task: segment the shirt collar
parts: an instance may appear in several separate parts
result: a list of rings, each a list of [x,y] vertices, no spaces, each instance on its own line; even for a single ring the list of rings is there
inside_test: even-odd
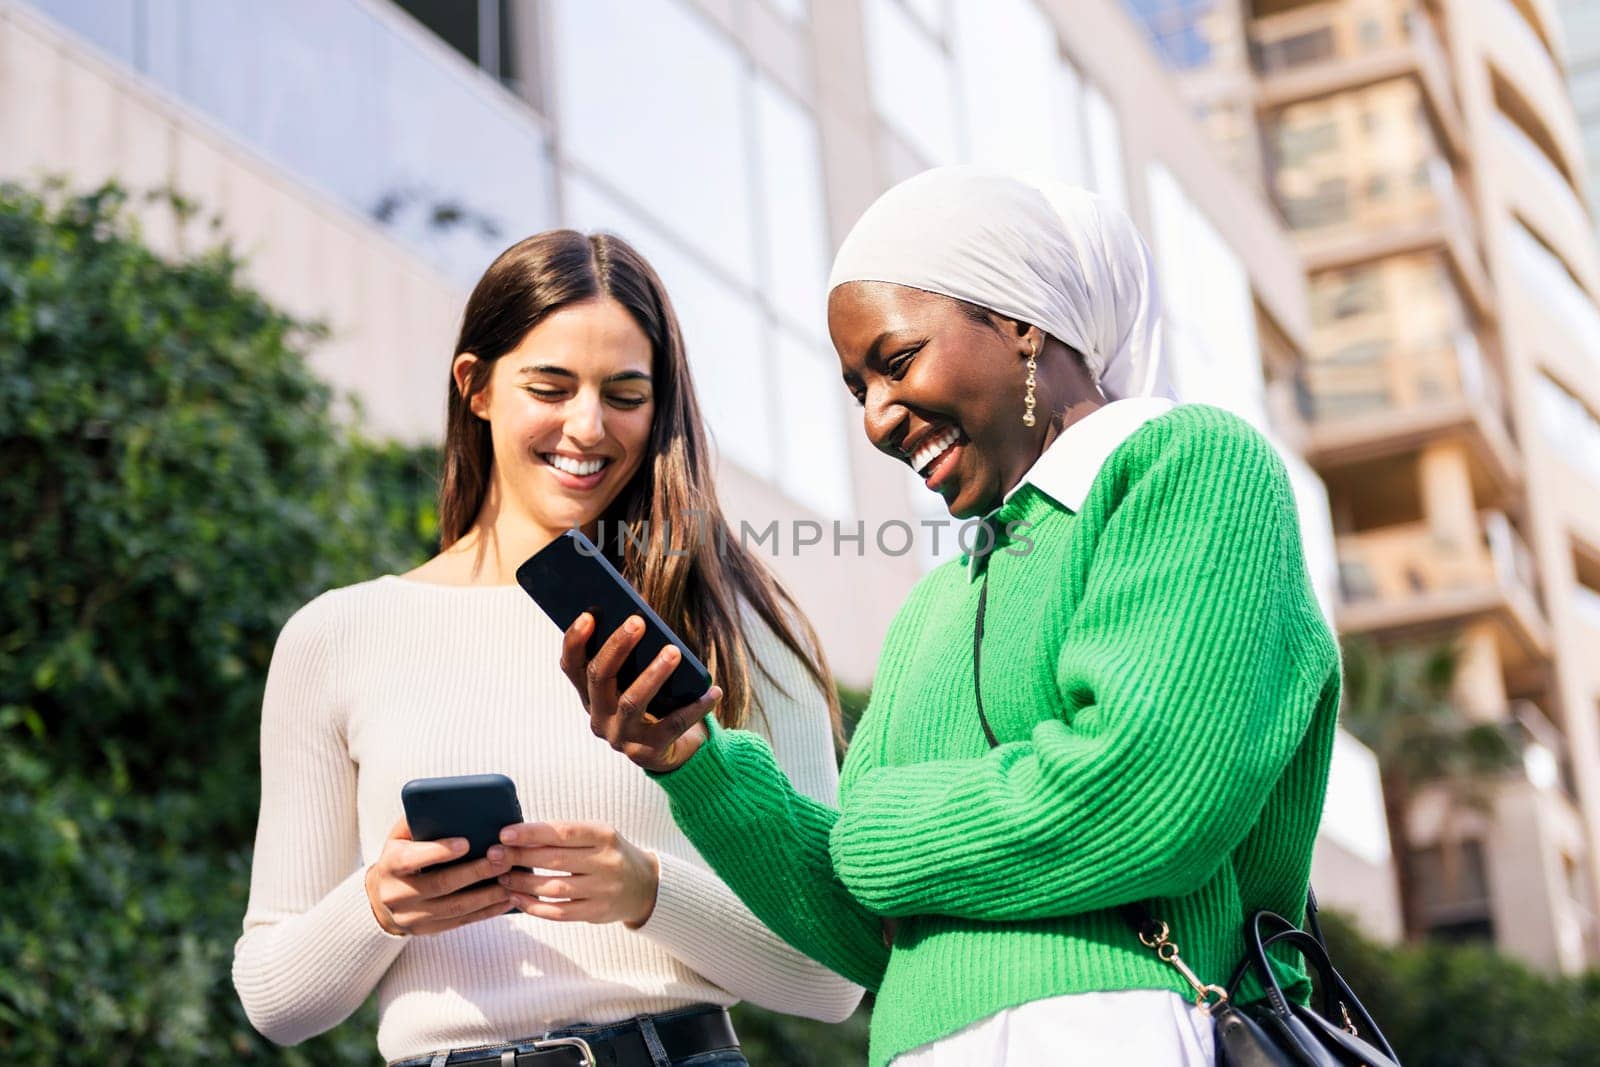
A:
[[[1080,511],[1094,481],[1102,467],[1116,449],[1146,423],[1171,411],[1176,403],[1166,397],[1132,397],[1109,402],[1065,428],[1005,496],[1002,506],[1026,485],[1031,485],[1071,511]],[[968,560],[969,577],[974,574],[977,556],[975,552]]]

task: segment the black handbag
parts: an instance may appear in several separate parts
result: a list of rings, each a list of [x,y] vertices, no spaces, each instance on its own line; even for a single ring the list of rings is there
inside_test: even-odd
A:
[[[1262,909],[1254,913],[1245,929],[1246,953],[1225,987],[1204,984],[1183,961],[1166,924],[1155,919],[1144,905],[1129,905],[1120,911],[1141,942],[1178,970],[1195,991],[1197,1005],[1213,1020],[1218,1067],[1400,1067],[1399,1060],[1368,1011],[1333,966],[1316,921],[1316,896],[1308,891],[1307,932],[1276,913]],[[1267,949],[1279,943],[1294,946],[1317,977],[1322,996],[1321,1012],[1294,1002],[1285,995],[1267,957]],[[1264,1000],[1240,1007],[1234,998],[1243,979],[1253,973],[1267,994]]]
[[[1246,952],[1225,987],[1206,983],[1183,961],[1167,924],[1155,918],[1144,903],[1131,904],[1118,909],[1140,942],[1180,972],[1194,991],[1196,1005],[1213,1020],[1217,1067],[1400,1067],[1400,1061],[1368,1012],[1332,964],[1318,924],[1316,895],[1308,889],[1306,920],[1311,932],[1301,929],[1282,916],[1267,910],[1255,911],[1245,929]],[[1299,950],[1308,968],[1316,974],[1322,994],[1322,1011],[1290,1001],[1270,965],[1266,950],[1281,943]],[[981,651],[988,585],[986,572],[979,596],[974,632],[973,665],[975,695],[980,722],[991,749],[1000,745],[983,709],[980,676]],[[1233,999],[1243,979],[1253,973],[1267,993],[1264,1000],[1240,1007]]]

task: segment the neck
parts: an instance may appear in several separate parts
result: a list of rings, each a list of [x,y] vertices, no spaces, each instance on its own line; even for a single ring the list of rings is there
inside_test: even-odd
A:
[[[1042,455],[1058,439],[1065,429],[1103,407],[1107,401],[1099,395],[1070,403],[1063,409],[1056,411],[1048,423],[1039,454]]]
[[[999,507],[1006,496],[1018,486],[1028,471],[1060,436],[1067,427],[1083,419],[1109,402],[1099,395],[1070,402],[1064,407],[1057,408],[1047,422],[1037,451],[1033,452],[1014,477],[1007,479],[1002,490],[1000,499],[995,501],[993,507]]]
[[[507,494],[496,480],[491,485],[477,519],[472,528],[443,554],[455,558],[464,569],[465,585],[508,585],[514,583],[517,568],[525,561],[565,532],[565,528],[553,529],[539,522],[523,511],[507,503]],[[593,538],[595,522],[585,524],[584,533]]]

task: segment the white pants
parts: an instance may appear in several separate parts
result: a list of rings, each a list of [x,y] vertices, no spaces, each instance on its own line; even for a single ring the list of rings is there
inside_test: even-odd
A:
[[[1032,1002],[992,1015],[938,1041],[909,1050],[894,1059],[890,1067],[971,1067],[975,1065],[1097,1067],[1112,1064],[1134,1067],[1213,1067],[1215,1060],[1213,1024],[1193,1003],[1170,991],[1134,990],[1066,995]]]

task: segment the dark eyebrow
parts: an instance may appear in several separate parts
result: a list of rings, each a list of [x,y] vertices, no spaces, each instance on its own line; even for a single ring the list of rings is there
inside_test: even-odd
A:
[[[554,365],[541,365],[526,365],[518,371],[519,378],[526,378],[538,375],[544,375],[576,380],[578,376],[569,369]],[[643,371],[629,370],[609,376],[604,380],[607,384],[617,382],[638,380],[649,384],[652,380],[651,376]]]
[[[882,350],[890,337],[894,334],[894,330],[885,330],[876,337],[867,350],[865,359],[868,364],[875,362],[881,362],[882,356]]]
[[[892,329],[881,332],[871,343],[867,349],[864,362],[868,365],[877,362],[881,364],[882,358],[882,350],[896,331]],[[852,372],[846,372],[842,379],[847,388],[853,392],[860,378]]]

